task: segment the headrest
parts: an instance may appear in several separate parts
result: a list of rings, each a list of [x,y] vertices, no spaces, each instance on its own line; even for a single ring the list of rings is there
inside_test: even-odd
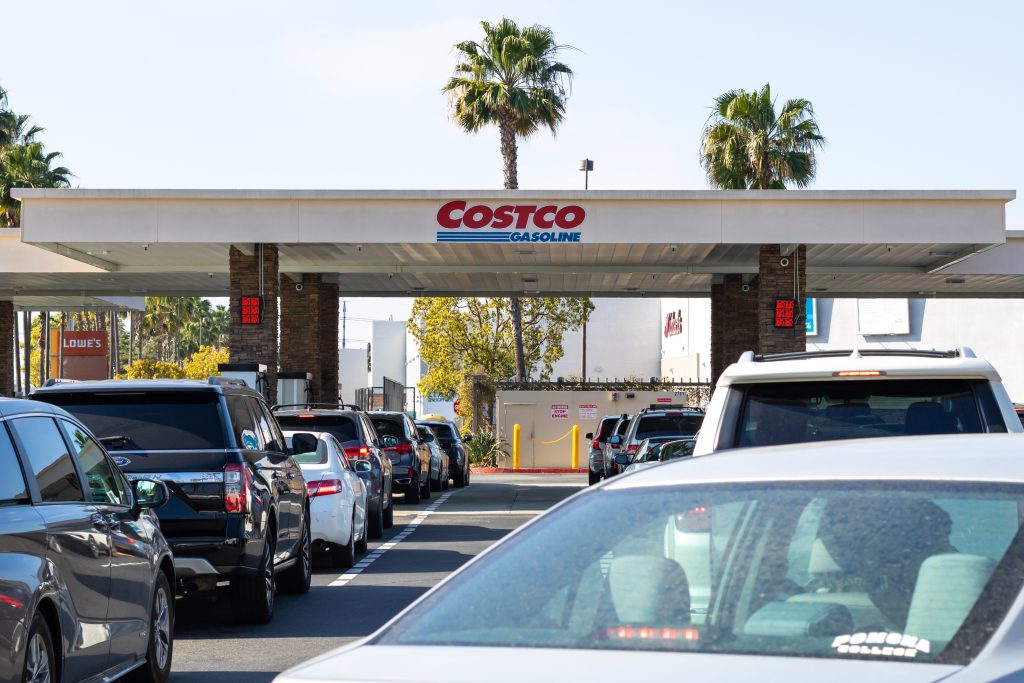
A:
[[[808,574],[815,575],[834,574],[842,572],[840,568],[836,563],[820,538],[818,538],[813,541],[810,552],[808,570]]]
[[[845,403],[828,406],[825,412],[827,418],[834,419],[844,419],[871,414],[871,408],[869,404],[865,403]]]
[[[989,580],[996,565],[995,560],[985,556],[955,553],[930,556],[921,565],[906,622],[905,633],[935,641],[948,642],[957,632]]]
[[[686,574],[680,564],[663,556],[629,555],[614,558],[609,568],[608,581],[611,599],[618,619],[625,624],[640,624],[657,626],[684,625],[690,623],[690,593]]]
[[[832,636],[852,632],[855,626],[850,611],[843,605],[835,603],[770,602],[759,609],[744,623],[743,635],[790,636]]]
[[[905,434],[911,435],[956,433],[956,421],[939,403],[923,401],[911,404],[906,411],[905,420]]]

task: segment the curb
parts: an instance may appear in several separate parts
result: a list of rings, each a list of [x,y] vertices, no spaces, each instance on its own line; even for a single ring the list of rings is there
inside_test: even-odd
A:
[[[518,470],[510,468],[471,468],[471,474],[568,474],[566,473],[579,474],[585,473],[589,470],[586,468],[579,469],[565,468],[519,468]]]

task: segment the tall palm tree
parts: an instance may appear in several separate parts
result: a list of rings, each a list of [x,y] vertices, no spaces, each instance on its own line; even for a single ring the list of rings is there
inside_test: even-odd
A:
[[[6,225],[13,228],[19,224],[20,212],[20,205],[11,195],[11,188],[16,187],[49,188],[69,187],[72,174],[69,169],[63,166],[52,166],[54,162],[62,156],[59,152],[46,152],[41,142],[25,142],[8,147],[4,150],[0,159],[0,174],[0,213]]]
[[[787,100],[777,114],[769,83],[759,91],[731,90],[719,96],[703,133],[701,160],[711,186],[723,189],[784,189],[791,184],[801,188],[809,185],[815,177],[817,168],[815,151],[825,145],[825,138],[821,135],[811,102],[800,98]]]
[[[557,60],[559,53],[570,46],[558,45],[550,28],[537,25],[521,27],[507,17],[496,23],[480,22],[484,32],[483,41],[463,41],[454,46],[460,58],[453,75],[442,90],[450,96],[454,121],[468,132],[476,132],[489,125],[498,125],[504,169],[504,188],[512,190],[519,189],[517,138],[530,136],[544,126],[554,134],[564,118],[566,100],[573,73],[567,65]],[[517,380],[524,380],[526,367],[522,334],[522,313],[518,297],[511,297],[511,309],[516,351]]]

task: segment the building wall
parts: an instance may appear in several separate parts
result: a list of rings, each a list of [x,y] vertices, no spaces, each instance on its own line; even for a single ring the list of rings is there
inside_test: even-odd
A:
[[[710,375],[711,363],[711,307],[709,298],[661,298],[661,376],[674,379],[700,381],[707,381]],[[665,325],[670,314],[681,318],[681,332],[667,335]]]
[[[656,298],[600,298],[592,300],[595,306],[587,327],[587,379],[596,380],[636,376],[644,378],[660,376],[661,300]],[[563,337],[564,357],[554,365],[553,377],[581,376],[582,346],[582,333],[574,330]]]
[[[406,345],[407,325],[405,321],[372,321],[371,326],[370,359],[371,363],[370,378],[371,386],[383,386],[383,378],[387,377],[398,382],[406,382],[407,374],[407,364]]]
[[[339,398],[341,402],[351,404],[355,402],[357,390],[369,387],[367,363],[368,356],[366,348],[348,348],[339,350],[339,380],[341,387]]]

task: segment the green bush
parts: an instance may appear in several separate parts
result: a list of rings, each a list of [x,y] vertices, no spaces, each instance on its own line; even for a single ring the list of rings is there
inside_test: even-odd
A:
[[[470,464],[480,467],[497,467],[500,458],[509,456],[506,443],[492,430],[485,429],[472,434],[471,440],[465,443]]]

